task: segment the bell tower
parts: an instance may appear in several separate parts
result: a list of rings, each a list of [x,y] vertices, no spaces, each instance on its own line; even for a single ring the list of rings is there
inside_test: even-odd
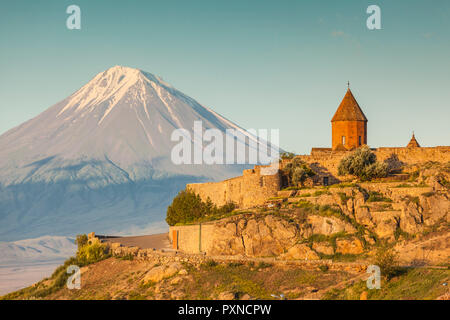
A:
[[[331,121],[332,127],[332,150],[351,150],[367,144],[367,123],[368,121],[352,93],[348,85],[348,89],[345,95]]]

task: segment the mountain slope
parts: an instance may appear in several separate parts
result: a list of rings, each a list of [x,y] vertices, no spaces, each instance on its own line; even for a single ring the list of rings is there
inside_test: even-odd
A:
[[[183,128],[189,131],[194,140],[193,129],[194,121],[202,121],[203,129],[216,128],[223,132],[227,129],[233,129],[243,132],[241,128],[171,86],[158,77],[137,69],[117,66],[100,73],[75,93],[30,120],[0,136],[0,240],[8,241],[44,235],[70,235],[94,230],[98,232],[138,232],[159,231],[166,226],[162,223],[166,208],[173,196],[188,183],[228,178],[240,174],[243,165],[174,165],[169,157],[175,142],[171,141],[171,134],[175,129]],[[243,140],[237,140],[237,144],[244,144],[249,148],[249,139],[255,138],[249,135]]]

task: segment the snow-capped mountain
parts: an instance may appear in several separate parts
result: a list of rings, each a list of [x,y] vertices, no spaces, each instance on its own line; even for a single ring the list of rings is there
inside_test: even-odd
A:
[[[0,240],[8,241],[45,235],[73,235],[77,233],[94,231],[101,233],[158,231],[166,227],[163,223],[167,206],[178,191],[184,188],[186,183],[228,178],[242,173],[243,165],[174,165],[169,157],[175,142],[171,141],[171,134],[177,127],[193,132],[194,121],[202,120],[203,129],[216,128],[223,132],[227,129],[243,130],[238,126],[174,88],[160,78],[137,69],[117,66],[100,73],[75,93],[30,120],[0,136]],[[252,135],[236,143],[247,144]]]

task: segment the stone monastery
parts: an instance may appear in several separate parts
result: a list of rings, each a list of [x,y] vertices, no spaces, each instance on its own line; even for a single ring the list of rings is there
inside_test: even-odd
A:
[[[327,185],[341,183],[337,173],[340,160],[352,150],[368,144],[367,129],[368,120],[349,88],[331,120],[332,131],[331,148],[312,148],[310,155],[300,155],[296,156],[310,165],[311,169],[317,174],[309,180],[309,185]],[[276,196],[278,191],[286,187],[280,170],[274,175],[261,175],[261,166],[255,166],[254,169],[243,170],[244,175],[219,182],[188,184],[187,189],[199,194],[204,201],[209,197],[216,205],[220,206],[232,201],[240,208],[248,208],[264,204],[268,198]],[[416,164],[431,161],[446,162],[450,160],[450,146],[426,147],[421,147],[413,134],[412,138],[406,147],[389,147],[371,148],[377,157],[377,161],[385,161],[396,167],[405,164]],[[283,159],[280,164],[281,169],[293,159]]]

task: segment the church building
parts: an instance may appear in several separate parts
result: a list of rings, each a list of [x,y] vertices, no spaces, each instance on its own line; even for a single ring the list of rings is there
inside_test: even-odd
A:
[[[333,117],[331,121],[332,125],[332,150],[342,151],[351,150],[367,144],[367,119],[349,88],[348,89],[343,99]]]

